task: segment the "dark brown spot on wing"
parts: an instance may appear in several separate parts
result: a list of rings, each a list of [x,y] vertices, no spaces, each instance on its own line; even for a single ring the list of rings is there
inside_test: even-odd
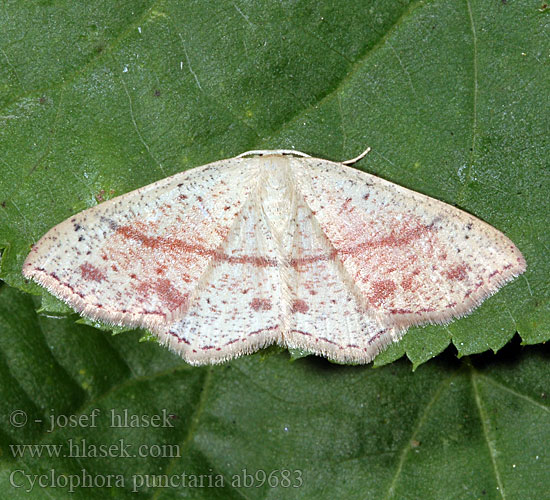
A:
[[[293,301],[292,306],[292,312],[295,313],[297,312],[302,313],[306,313],[309,309],[309,307],[305,301],[300,299],[298,299]]]
[[[250,302],[250,306],[251,306],[253,310],[258,311],[263,310],[261,311],[266,311],[271,309],[272,305],[270,300],[268,299],[259,298],[255,298]]]
[[[79,267],[81,271],[83,279],[91,281],[101,282],[106,278],[105,274],[97,268],[90,263],[86,262]]]

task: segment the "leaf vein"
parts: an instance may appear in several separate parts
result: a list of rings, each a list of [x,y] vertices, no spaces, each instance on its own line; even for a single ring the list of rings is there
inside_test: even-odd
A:
[[[476,378],[476,374],[472,372],[471,376],[471,380],[474,393],[474,397],[479,414],[485,439],[487,444],[491,461],[498,487],[497,488],[502,499],[505,500],[506,498],[502,481],[496,460],[497,451],[494,443],[490,436],[491,429],[489,427],[489,419],[482,402],[477,385]]]
[[[413,429],[410,439],[407,440],[401,452],[397,468],[385,498],[388,499],[392,498],[395,492],[395,487],[399,478],[408,453],[411,448],[411,442],[415,439],[423,425],[425,423],[432,408],[441,395],[443,391],[452,381],[458,374],[461,370],[457,370],[452,375],[441,382],[435,391],[432,397],[428,402]]]
[[[163,175],[167,175],[166,174],[162,165],[153,154],[149,146],[145,141],[140,131],[135,118],[132,101],[131,97],[126,84],[122,76],[121,81],[129,102],[129,110],[133,126],[136,132],[138,137],[145,148],[147,152],[150,157],[157,165],[161,171]]]

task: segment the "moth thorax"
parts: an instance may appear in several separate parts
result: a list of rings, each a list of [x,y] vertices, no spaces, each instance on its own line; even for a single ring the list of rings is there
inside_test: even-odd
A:
[[[282,157],[273,157],[265,166],[264,174],[260,189],[260,198],[262,206],[262,210],[273,232],[280,235],[287,230],[292,217],[294,201],[294,190],[287,159]]]

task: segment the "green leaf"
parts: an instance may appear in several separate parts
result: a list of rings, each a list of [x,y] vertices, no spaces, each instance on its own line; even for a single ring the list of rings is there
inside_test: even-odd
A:
[[[141,0],[81,2],[40,0],[2,3],[0,21],[0,277],[13,287],[43,296],[42,301],[0,283],[0,491],[8,498],[226,498],[547,498],[549,415],[549,347],[521,347],[518,336],[496,355],[467,355],[502,348],[518,330],[523,344],[537,344],[550,338],[548,194],[550,185],[549,120],[550,43],[548,10],[529,0],[377,1],[188,2]],[[529,270],[469,316],[447,325],[413,329],[376,359],[377,368],[340,365],[274,347],[214,368],[192,368],[154,342],[140,342],[143,331],[113,335],[79,322],[64,305],[21,277],[21,265],[31,246],[51,227],[80,210],[185,169],[257,148],[293,148],[337,161],[353,157],[368,146],[373,150],[357,167],[467,210],[506,233],[525,254]],[[124,415],[173,415],[165,427],[112,427],[109,414]],[[14,444],[60,445],[60,457],[48,456],[56,450],[40,448],[42,456],[15,457]],[[133,483],[186,473],[186,485],[171,489]],[[114,488],[76,486],[72,496],[62,482],[86,476],[96,486],[110,478]],[[121,444],[134,453],[144,444],[145,457],[120,457]],[[63,424],[69,415],[80,417],[48,433],[52,414]],[[199,474],[205,483],[223,478],[220,488],[196,484]],[[115,447],[94,458],[92,446]],[[290,487],[281,484],[283,471],[289,471]],[[82,456],[70,458],[71,444]]]
[[[155,343],[137,343],[138,334],[113,335],[74,323],[71,318],[57,319],[36,316],[33,299],[7,286],[0,288],[0,488],[8,498],[68,498],[72,480],[74,499],[135,498],[394,498],[547,498],[547,479],[550,462],[546,447],[550,428],[548,345],[522,349],[516,341],[495,357],[492,353],[458,360],[449,352],[413,371],[404,359],[382,368],[337,366],[314,356],[291,361],[287,352],[248,356],[221,366],[194,369]],[[110,479],[114,488],[84,487],[105,484]],[[139,424],[152,423],[152,427],[131,426],[135,418]],[[170,478],[175,488],[160,487]],[[42,486],[29,482],[41,476]]]
[[[55,2],[6,2],[0,12],[0,215],[1,277],[11,285],[35,293],[46,293],[21,278],[21,265],[30,248],[49,228],[80,210],[185,169],[257,148],[296,148],[320,157],[344,160],[371,146],[373,150],[357,167],[465,209],[503,231],[520,247],[528,262],[527,272],[486,302],[470,316],[448,325],[413,329],[377,363],[390,361],[406,353],[416,367],[454,343],[460,356],[503,347],[517,330],[526,345],[550,339],[549,267],[550,233],[547,229],[550,177],[548,130],[549,39],[545,34],[550,18],[531,1],[415,1],[314,1],[265,3],[145,1],[79,3],[59,0]],[[68,310],[47,297],[43,308],[64,315]]]

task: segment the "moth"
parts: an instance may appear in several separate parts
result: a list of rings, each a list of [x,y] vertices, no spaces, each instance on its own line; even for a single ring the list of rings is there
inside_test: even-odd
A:
[[[145,327],[191,364],[219,363],[274,343],[290,348],[299,348],[340,362],[367,363],[389,343],[399,340],[410,326],[431,323],[445,323],[464,315],[526,269],[525,259],[511,240],[490,225],[457,208],[340,163],[311,157],[298,151],[254,151],[179,173],[81,212],[54,227],[34,245],[23,266],[23,272],[86,317],[117,325]]]

